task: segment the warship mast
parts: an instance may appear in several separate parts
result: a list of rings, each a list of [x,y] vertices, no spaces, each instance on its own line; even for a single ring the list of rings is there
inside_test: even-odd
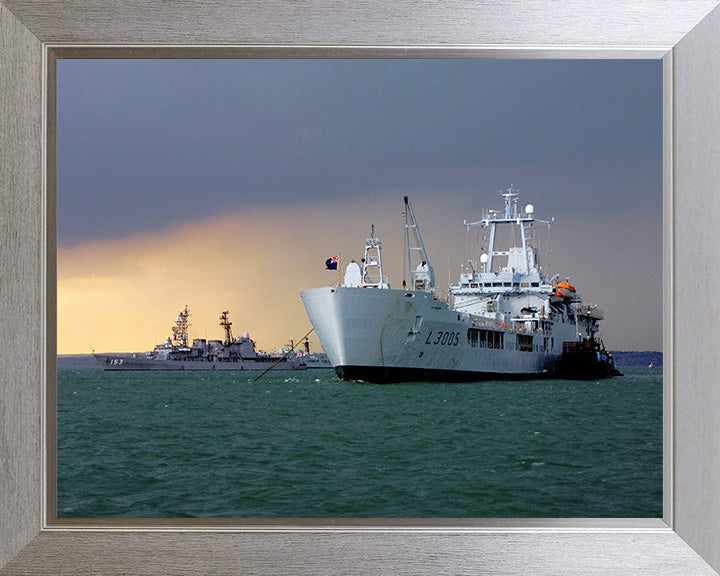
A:
[[[221,313],[220,320],[221,320],[220,325],[225,331],[225,338],[224,345],[229,346],[233,341],[232,331],[231,330],[232,322],[229,321],[229,311],[226,310]]]
[[[187,348],[189,343],[189,336],[188,329],[190,325],[189,319],[190,313],[187,304],[182,312],[181,311],[176,319],[175,324],[172,328],[172,340],[175,345],[181,348]]]

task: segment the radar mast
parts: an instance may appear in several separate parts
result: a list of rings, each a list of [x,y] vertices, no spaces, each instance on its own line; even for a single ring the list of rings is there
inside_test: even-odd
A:
[[[224,329],[225,333],[225,340],[224,345],[229,346],[233,341],[232,331],[231,330],[232,322],[229,321],[229,311],[223,311],[220,317],[220,326]]]
[[[188,348],[189,338],[188,329],[190,325],[189,319],[190,313],[187,304],[182,312],[181,311],[175,321],[175,326],[172,327],[172,339],[174,344],[179,347],[184,348]]]
[[[550,226],[550,222],[536,219],[534,215],[535,207],[531,204],[526,205],[523,212],[518,208],[518,193],[512,185],[502,195],[505,200],[505,208],[504,213],[494,210],[487,210],[483,215],[482,220],[476,222],[466,223],[467,230],[473,227],[480,227],[487,232],[487,251],[481,255],[480,261],[483,273],[492,273],[498,271],[498,263],[502,257],[506,262],[505,269],[524,274],[540,273],[540,264],[538,251],[534,244],[534,224],[541,224]],[[512,243],[508,249],[497,249],[497,225],[508,225],[511,229],[516,228],[520,234],[520,245],[515,247]]]

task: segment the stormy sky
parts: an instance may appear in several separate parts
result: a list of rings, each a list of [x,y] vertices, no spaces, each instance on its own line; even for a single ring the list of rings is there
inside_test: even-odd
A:
[[[440,284],[447,286],[465,260],[464,219],[478,219],[483,209],[502,207],[501,191],[512,184],[519,190],[521,204],[533,202],[538,218],[555,218],[551,236],[552,258],[545,271],[570,277],[586,298],[604,309],[603,337],[609,349],[662,349],[662,172],[661,61],[635,60],[59,60],[58,65],[58,341],[60,352],[143,350],[164,339],[177,312],[187,303],[193,313],[194,337],[219,337],[216,315],[230,307],[238,331],[248,330],[265,350],[280,346],[310,329],[298,294],[301,289],[330,284],[336,279],[322,268],[324,260],[340,251],[344,260],[359,256],[372,223],[383,240],[391,284],[399,287],[402,279],[402,195],[409,195]]]

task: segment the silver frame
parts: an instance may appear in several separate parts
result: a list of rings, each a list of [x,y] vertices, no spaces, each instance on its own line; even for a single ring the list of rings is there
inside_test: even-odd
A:
[[[714,574],[720,563],[720,457],[715,449],[720,415],[706,408],[720,398],[712,386],[718,345],[710,341],[710,327],[701,323],[700,346],[695,350],[697,325],[682,319],[719,312],[717,303],[676,298],[678,278],[688,278],[694,290],[711,291],[719,278],[710,254],[700,260],[693,245],[713,239],[713,222],[685,202],[700,200],[718,209],[711,195],[720,175],[715,152],[719,143],[720,109],[716,96],[719,86],[720,11],[715,0],[627,1],[598,6],[589,0],[560,3],[547,0],[530,3],[512,0],[485,3],[462,0],[446,10],[440,3],[415,0],[392,4],[311,1],[301,13],[291,3],[153,2],[74,1],[36,5],[30,0],[0,0],[0,77],[12,79],[0,86],[0,141],[12,143],[0,160],[0,224],[0,305],[3,348],[0,378],[4,438],[0,436],[0,545],[0,573],[237,573],[453,573],[520,574],[531,566],[534,574]],[[45,246],[54,233],[54,191],[53,142],[54,124],[51,103],[56,55],[101,55],[110,45],[128,54],[182,57],[213,54],[309,57],[662,57],[664,74],[664,210],[665,462],[663,519],[466,521],[338,520],[181,523],[177,522],[56,522],[48,479],[46,431],[53,440],[54,416],[45,396],[44,379],[53,375],[54,343],[43,328],[54,319],[54,253]]]

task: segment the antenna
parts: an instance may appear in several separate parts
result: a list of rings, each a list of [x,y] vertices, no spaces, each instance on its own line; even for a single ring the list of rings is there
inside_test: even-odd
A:
[[[413,290],[418,290],[431,291],[435,286],[435,277],[434,270],[427,255],[412,207],[407,196],[404,196],[406,244],[408,265]],[[414,270],[412,256],[413,252],[419,253],[420,262]]]

